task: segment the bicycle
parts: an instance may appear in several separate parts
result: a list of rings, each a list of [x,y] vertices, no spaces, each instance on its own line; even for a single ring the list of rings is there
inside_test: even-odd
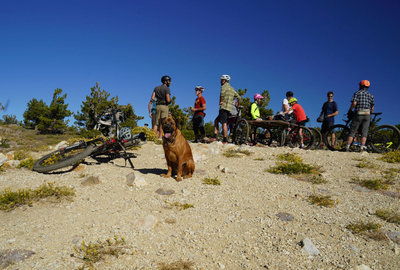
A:
[[[399,149],[400,143],[400,132],[395,126],[391,125],[383,125],[377,126],[377,123],[381,120],[376,118],[383,113],[372,113],[373,117],[371,117],[370,124],[370,128],[368,132],[366,145],[368,150],[380,153],[392,151]],[[332,151],[339,150],[339,151],[344,150],[347,144],[347,139],[349,135],[350,131],[350,125],[351,119],[343,120],[346,124],[338,124],[333,126],[329,128],[325,134],[324,138],[324,142],[327,147]],[[361,134],[357,131],[350,146],[350,151],[360,151]],[[334,136],[333,140],[335,144],[332,144],[332,137]]]
[[[228,142],[231,142],[240,145],[249,143],[249,125],[246,119],[241,117],[243,106],[238,106],[237,109],[237,115],[232,115],[228,117],[228,123],[227,121],[228,131],[228,137],[227,135]],[[217,135],[218,136],[218,140],[222,140],[222,135],[223,133],[222,128],[222,124]]]
[[[137,158],[135,154],[126,152],[127,148],[139,145],[141,141],[145,141],[146,139],[145,133],[141,133],[132,135],[130,128],[125,127],[120,128],[118,123],[119,121],[114,119],[117,116],[118,110],[113,110],[112,121],[112,127],[115,133],[115,137],[107,139],[101,137],[86,141],[81,141],[75,144],[52,152],[40,158],[34,163],[33,170],[38,172],[45,173],[61,169],[70,166],[75,167],[80,161],[89,156],[95,159],[100,159],[103,155],[109,160],[117,158],[124,158],[126,167],[126,162],[128,161],[131,167],[134,168],[131,158]]]
[[[304,145],[303,149],[307,150],[313,147],[314,145],[314,136],[311,130],[305,126],[301,126],[293,124],[286,129],[285,129],[282,136],[285,136],[284,142],[287,144],[292,148],[299,147],[301,143],[300,130],[301,128],[302,130],[303,142]]]

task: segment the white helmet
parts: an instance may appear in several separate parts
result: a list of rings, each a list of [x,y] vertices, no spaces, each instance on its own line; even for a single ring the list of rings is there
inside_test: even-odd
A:
[[[123,127],[122,129],[121,127],[119,134],[119,138],[123,140],[127,140],[131,139],[132,135],[131,137],[131,129],[127,127]]]
[[[230,79],[231,79],[229,75],[223,75],[219,78],[222,80],[230,81]]]
[[[203,87],[199,85],[195,87],[195,90],[198,90],[202,92],[204,91],[204,87]]]

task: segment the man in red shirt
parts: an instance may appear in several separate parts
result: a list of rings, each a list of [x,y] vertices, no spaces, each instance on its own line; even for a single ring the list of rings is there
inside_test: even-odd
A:
[[[195,92],[197,96],[194,107],[192,110],[194,113],[193,120],[192,118],[193,124],[193,128],[195,136],[195,143],[199,142],[204,142],[205,135],[204,122],[205,113],[204,112],[206,109],[206,102],[202,94],[204,90],[205,89],[201,86],[196,86],[195,88]]]
[[[307,118],[303,108],[302,108],[300,104],[297,103],[297,99],[293,97],[289,101],[292,111],[293,109],[294,118],[299,126],[305,126],[306,122],[307,122]],[[300,148],[302,148],[304,147],[303,140],[303,132],[301,128],[299,130],[300,140],[300,144],[301,142]]]

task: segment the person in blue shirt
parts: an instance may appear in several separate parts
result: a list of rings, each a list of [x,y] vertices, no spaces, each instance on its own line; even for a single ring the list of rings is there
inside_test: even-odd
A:
[[[323,118],[321,129],[322,136],[324,137],[329,128],[334,125],[334,117],[339,114],[338,113],[338,107],[336,103],[333,99],[334,93],[330,90],[327,94],[328,101],[325,102],[322,107],[321,115]],[[335,144],[335,135],[333,132],[331,138],[331,144],[333,148]]]

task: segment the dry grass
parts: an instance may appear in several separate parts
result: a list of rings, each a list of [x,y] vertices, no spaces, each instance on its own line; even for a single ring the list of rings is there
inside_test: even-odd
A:
[[[165,202],[168,206],[168,208],[170,208],[174,207],[179,209],[180,210],[185,210],[190,208],[194,208],[194,205],[186,203],[173,202],[165,201]]]
[[[400,163],[400,150],[395,150],[397,151],[388,152],[383,154],[379,159],[389,163]]]
[[[219,179],[215,177],[216,178],[212,178],[208,177],[209,178],[204,178],[202,181],[203,184],[212,185],[221,185],[221,183]]]
[[[80,247],[74,247],[74,251],[76,252],[76,256],[74,253],[74,256],[82,260],[83,264],[77,269],[94,269],[94,264],[105,259],[108,256],[113,256],[118,258],[121,255],[126,254],[129,247],[126,246],[125,238],[115,235],[113,239],[109,238],[104,241],[98,240],[94,242],[85,243],[83,240]],[[132,254],[132,252],[129,253]]]
[[[400,224],[400,214],[399,214],[392,210],[387,210],[388,209],[384,210],[378,210],[373,214],[384,220],[388,222],[396,224]]]
[[[56,198],[58,200],[64,197],[70,198],[75,195],[75,189],[64,186],[56,186],[52,183],[42,184],[39,188],[33,190],[31,189],[20,189],[17,191],[13,191],[10,189],[6,189],[0,192],[0,210],[10,211],[19,206],[26,205],[32,205],[34,201],[50,197]]]
[[[309,196],[309,199],[311,203],[312,204],[325,207],[332,207],[338,204],[340,202],[336,199],[337,200],[332,199],[330,195],[325,196],[323,195],[318,195],[314,194]]]
[[[353,234],[358,234],[377,241],[386,240],[387,238],[384,232],[380,229],[382,226],[381,224],[372,222],[367,222],[359,221],[357,222],[351,223],[346,226],[346,229],[350,230]]]
[[[377,178],[371,179],[367,179],[353,178],[352,181],[354,183],[359,184],[359,185],[367,188],[373,190],[384,190],[388,189],[389,185],[393,184],[393,180],[389,179],[383,179]]]
[[[253,153],[248,150],[239,148],[237,149],[230,149],[224,152],[223,154],[224,156],[229,158],[233,157],[236,158],[245,156],[249,156]]]

